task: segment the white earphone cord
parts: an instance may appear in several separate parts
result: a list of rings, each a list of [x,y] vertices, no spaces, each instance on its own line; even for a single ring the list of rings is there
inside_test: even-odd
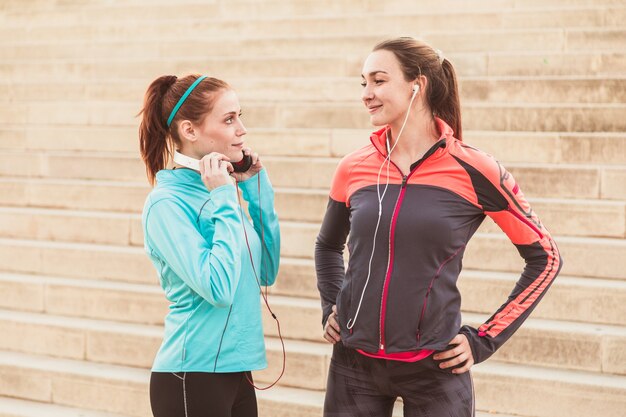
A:
[[[419,90],[419,85],[415,85],[413,92],[403,123],[397,137],[395,144],[389,150],[389,142],[387,137],[387,145],[388,153],[379,170],[377,178],[378,213],[378,217],[373,239],[373,246],[368,265],[368,272],[365,284],[361,294],[358,306],[354,318],[349,319],[347,326],[349,330],[353,328],[358,317],[364,296],[366,290],[371,276],[371,269],[373,257],[375,252],[377,235],[382,215],[382,200],[383,200],[389,185],[389,178],[390,160],[391,154],[397,145],[408,120],[413,102]],[[385,163],[387,167],[386,185],[381,196],[380,191],[380,176]]]

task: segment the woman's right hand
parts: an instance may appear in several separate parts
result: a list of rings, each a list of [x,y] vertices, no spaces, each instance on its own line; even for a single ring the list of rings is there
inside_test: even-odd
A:
[[[341,340],[340,333],[340,328],[338,320],[337,311],[336,305],[333,305],[331,314],[328,317],[326,324],[324,328],[324,332],[323,337],[329,342],[333,344],[337,343]]]
[[[209,191],[224,185],[232,184],[232,180],[229,174],[233,169],[233,168],[229,161],[229,158],[222,154],[216,152],[212,152],[201,159],[199,164],[201,176],[203,182]]]

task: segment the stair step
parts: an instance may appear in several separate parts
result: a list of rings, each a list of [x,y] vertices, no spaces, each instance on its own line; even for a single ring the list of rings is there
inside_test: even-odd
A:
[[[560,252],[565,260],[562,272],[568,275],[603,278],[624,279],[622,271],[626,269],[626,261],[622,255],[626,249],[626,240],[622,239],[566,237],[557,237],[557,242]],[[476,233],[467,246],[464,257],[464,267],[472,269],[482,269],[487,264],[491,270],[510,272],[522,271],[524,265],[523,260],[517,251],[502,232],[496,234],[488,233]],[[314,243],[319,231],[319,224],[311,223],[300,223],[283,221],[281,225],[282,241],[282,254],[287,257],[306,258],[312,258],[314,249]]]
[[[0,238],[0,269],[15,272],[43,273],[145,283],[155,282],[156,273],[143,248],[113,245],[28,240]],[[624,279],[622,272],[626,267],[626,259],[621,255],[626,247],[626,240],[622,239],[575,237],[557,237],[559,249],[565,260],[563,273],[568,275],[599,278]],[[493,271],[516,272],[523,270],[523,260],[503,233],[477,233],[470,242],[465,253],[464,266],[471,269],[481,269],[487,264]],[[311,223],[300,223],[283,221],[281,225],[282,237],[282,256],[309,259],[313,257],[315,240],[319,231],[319,224]]]
[[[483,410],[498,410],[498,412],[546,417],[565,412],[572,417],[587,416],[597,412],[609,417],[619,416],[625,405],[626,377],[591,373],[580,371],[550,370],[536,367],[490,362],[477,366],[473,372],[477,395],[477,408]],[[8,395],[29,400],[48,401],[54,400],[56,404],[75,407],[94,409],[115,413],[123,412],[131,416],[149,416],[148,391],[149,371],[113,365],[108,365],[10,352],[0,352],[0,378],[14,383],[0,385],[0,395]],[[295,400],[291,405],[293,415],[298,413],[296,406],[304,402],[302,397],[289,396]],[[311,401],[308,405],[310,412],[319,407]],[[319,395],[308,399],[319,401],[323,398]],[[536,398],[532,403],[522,398]],[[593,397],[598,401],[588,401]]]
[[[93,58],[84,61],[18,60],[4,60],[0,65],[0,74],[6,79],[40,82],[69,77],[78,81],[83,80],[87,84],[95,79],[110,78],[129,78],[129,74],[139,79],[138,83],[146,87],[156,77],[165,73],[194,72],[209,72],[215,76],[229,79],[240,77],[289,77],[295,74],[301,77],[317,77],[321,74],[331,77],[354,77],[360,74],[364,60],[375,42],[368,46],[366,51],[352,51],[346,54],[331,54],[325,51],[312,57],[301,53],[289,55],[282,51],[280,55],[265,56],[245,55],[237,57],[215,57],[197,56],[203,49],[192,48],[185,53],[179,49],[182,45],[178,42],[158,56],[140,58],[135,54],[111,57],[108,52],[106,61],[95,63]],[[555,75],[576,76],[622,76],[626,67],[626,52],[592,51],[564,52],[538,52],[530,51],[475,53],[446,53],[446,57],[453,63],[458,76],[551,76]],[[136,114],[137,108],[130,114]]]
[[[4,151],[0,156],[0,177],[0,184],[12,177],[46,178],[107,180],[140,182],[144,184],[145,190],[144,199],[148,190],[146,180],[145,168],[138,155],[93,154],[89,153],[80,156],[72,152],[41,153],[34,156],[28,151]],[[526,195],[539,197],[591,199],[597,198],[626,200],[626,188],[622,186],[626,178],[626,165],[607,166],[597,165],[526,163],[512,162],[506,164],[506,168],[515,176]],[[263,162],[271,176],[273,185],[277,187],[328,188],[339,160],[339,158],[263,156]],[[137,208],[143,207],[143,201]],[[292,175],[295,171],[300,175]]]
[[[0,328],[9,336],[0,343],[0,349],[27,349],[28,352],[136,366],[149,367],[160,342],[162,332],[159,326],[147,325],[142,322],[160,323],[165,315],[166,303],[162,294],[157,294],[155,288],[146,293],[127,285],[127,290],[120,286],[109,288],[103,285],[75,283],[68,280],[31,277],[3,276],[0,285],[16,304],[25,299],[18,294],[33,289],[41,294],[39,304],[20,304],[17,309],[32,308],[33,312],[20,312],[13,310],[0,310]],[[495,359],[509,362],[535,364],[550,367],[560,367],[626,375],[622,346],[626,341],[626,327],[596,324],[577,323],[570,321],[542,319],[539,308],[510,341],[496,354]],[[322,342],[320,302],[316,300],[272,295],[269,300],[273,310],[281,322],[282,333],[289,351],[309,352],[314,348],[297,341]],[[489,305],[507,298],[481,294],[485,302],[469,301],[480,306],[481,314],[468,312],[464,302],[464,322],[478,327],[497,307],[488,312]],[[269,339],[268,346],[274,365],[269,368],[279,369],[282,358],[280,345],[277,339]],[[278,337],[274,321],[264,308],[265,335]],[[93,319],[124,321],[132,320],[132,323],[98,322]],[[541,305],[554,303],[555,296],[549,296]],[[138,308],[143,300],[148,302],[149,310]],[[325,375],[320,375],[318,386],[325,380]],[[611,306],[606,303],[602,306],[608,311]],[[127,315],[135,309],[139,314]],[[119,300],[110,304],[106,302],[114,299]],[[306,379],[313,384],[310,374]],[[72,302],[73,298],[86,300]],[[74,318],[83,315],[90,318]],[[620,310],[612,311],[616,316]],[[29,293],[31,299],[36,297]]]
[[[333,16],[352,13],[399,13],[448,12],[455,10],[466,13],[480,11],[487,12],[495,10],[520,13],[529,11],[558,12],[565,8],[595,7],[597,9],[624,4],[620,1],[610,0],[553,0],[549,1],[477,0],[470,5],[460,4],[453,0],[441,1],[423,1],[417,5],[398,0],[376,3],[365,0],[354,0],[339,2],[328,0],[301,0],[289,2],[272,0],[262,2],[254,0],[230,1],[228,7],[191,1],[174,5],[170,3],[149,3],[151,7],[145,7],[145,3],[125,1],[119,4],[97,2],[93,3],[81,2],[81,8],[75,8],[75,3],[61,4],[39,1],[27,6],[17,2],[3,3],[3,9],[10,16],[14,18],[22,16],[28,21],[29,12],[37,16],[49,11],[53,12],[50,21],[59,20],[60,16],[74,15],[83,16],[87,19],[101,15],[109,16],[113,20],[130,21],[134,23],[138,17],[149,19],[172,19],[173,16],[211,19],[217,18],[228,19],[240,15],[255,17],[274,18],[278,16],[292,17],[297,16]],[[40,18],[37,23],[43,20],[49,25],[49,21]],[[551,21],[543,17],[547,25]]]
[[[563,164],[623,165],[626,148],[626,135],[622,133],[561,133],[539,132],[481,131],[464,130],[464,142],[495,156],[503,163],[509,162]],[[95,154],[138,158],[136,129],[127,127],[118,128],[106,126],[78,126],[70,127],[5,125],[0,128],[0,149],[14,151],[27,151],[31,154],[47,153],[51,158],[53,154],[77,155],[73,151],[79,151],[81,156]],[[366,129],[274,129],[260,128],[250,129],[245,139],[261,156],[341,157],[370,143],[369,137],[374,128]]]
[[[297,412],[298,417],[318,417],[321,412],[321,405],[323,404],[324,394],[320,392],[284,387],[276,387],[271,390],[257,392],[257,396],[260,415],[267,415],[271,412],[273,417],[294,417],[294,407]],[[44,415],[48,417],[127,417],[122,415],[60,406],[54,404],[0,397],[0,417],[40,417]],[[514,417],[495,413],[477,411],[476,417]],[[398,400],[394,409],[393,417],[402,417],[402,402]]]
[[[461,102],[481,101],[486,102],[534,103],[538,102],[573,103],[622,103],[626,101],[626,79],[622,77],[558,77],[460,77],[459,82]],[[242,102],[263,100],[301,103],[306,102],[338,102],[356,100],[361,94],[360,77],[326,77],[288,77],[228,79],[229,83],[237,92]],[[145,92],[146,87],[145,83],[131,80],[97,80],[86,86],[83,82],[59,80],[55,82],[8,81],[0,83],[0,97],[9,102],[22,101],[125,101],[140,99]]]
[[[9,238],[103,244],[125,246],[143,246],[144,242],[140,213],[119,213],[107,211],[91,211],[79,210],[0,206],[0,238]],[[590,200],[572,200],[534,199],[530,201],[535,212],[539,214],[543,223],[549,226],[551,233],[555,236],[607,237],[622,238],[626,235],[626,202],[614,202]],[[275,189],[276,208],[280,218],[291,229],[291,223],[311,222],[302,224],[308,230],[315,232],[324,214],[328,198],[327,191],[307,192],[291,189]],[[478,230],[483,233],[500,234],[500,229],[490,220],[486,220]]]
[[[385,23],[385,19],[377,15],[376,20],[381,23],[372,26],[373,30],[359,36],[354,35],[355,31],[348,28],[338,35],[323,33],[309,26],[309,32],[298,36],[286,34],[275,34],[259,36],[259,32],[246,34],[240,32],[235,36],[218,32],[208,24],[195,25],[193,33],[167,30],[176,25],[158,24],[143,26],[130,25],[122,26],[118,25],[45,27],[35,27],[27,31],[23,30],[6,29],[0,32],[3,40],[16,35],[22,41],[39,41],[43,39],[59,39],[53,44],[64,48],[77,49],[88,57],[104,57],[114,50],[131,57],[136,53],[151,53],[156,55],[161,51],[171,50],[175,43],[178,57],[210,50],[214,56],[271,55],[277,52],[276,44],[280,44],[280,53],[295,55],[346,54],[367,55],[377,43],[388,36],[389,29],[385,29],[398,21],[391,18]],[[603,50],[622,51],[620,47],[626,39],[626,30],[619,26],[612,28],[567,28],[481,29],[458,29],[420,30],[416,35],[431,45],[435,45],[446,53],[461,52],[515,52],[519,50],[549,52]],[[141,42],[120,43],[103,48],[89,47],[89,42],[103,39],[122,40],[142,38]],[[415,24],[408,21],[404,25],[415,31]],[[38,57],[38,52],[35,48],[30,56]],[[394,25],[393,31],[403,31]]]
[[[466,102],[463,104],[464,128],[471,130],[569,132],[626,132],[626,123],[622,116],[626,110],[626,104],[620,103],[599,104],[543,103],[495,103]],[[354,101],[329,103],[249,102],[244,107],[246,124],[252,128],[258,127],[273,128],[279,127],[296,128],[329,128],[362,129],[371,128],[364,108],[355,97]],[[30,102],[0,103],[0,122],[14,124],[53,125],[109,124],[113,126],[137,126],[137,120],[134,116],[139,111],[140,101],[139,97],[135,103],[107,102]]]
[[[254,14],[245,19],[229,16],[220,16],[219,11],[212,7],[197,8],[192,6],[175,8],[172,14],[171,5],[164,5],[150,9],[129,6],[100,8],[96,15],[91,9],[69,10],[49,10],[45,13],[22,14],[17,11],[11,13],[12,19],[5,23],[7,29],[20,30],[26,26],[39,29],[36,33],[28,33],[28,39],[41,40],[39,33],[54,34],[58,39],[79,32],[94,38],[106,40],[121,38],[119,32],[112,31],[111,25],[132,22],[133,29],[153,36],[161,34],[155,30],[155,26],[167,26],[167,33],[171,35],[182,35],[190,33],[187,25],[211,35],[248,35],[258,33],[298,36],[309,34],[314,27],[318,33],[330,35],[345,35],[363,27],[371,27],[382,34],[390,32],[414,32],[417,27],[422,31],[441,31],[441,25],[436,21],[444,16],[443,12],[438,10],[441,5],[434,3],[415,10],[410,8],[402,13],[374,13],[360,8],[323,16],[292,16],[287,17]],[[454,3],[455,9],[445,11],[445,18],[450,22],[450,27],[461,27],[465,30],[506,29],[556,28],[561,27],[568,29],[577,28],[605,27],[617,21],[615,15],[623,15],[623,9],[617,5],[590,8],[561,6],[556,10],[552,10],[551,19],[546,19],[546,8],[507,9],[498,4],[497,11],[482,11],[458,9],[458,3]],[[106,29],[105,33],[93,31],[94,25]],[[358,20],[359,25],[351,20]],[[87,25],[91,20],[92,26]]]
[[[66,278],[44,275],[20,274],[0,272],[0,286],[5,294],[11,295],[1,301],[0,308],[69,316],[118,321],[149,325],[162,324],[169,307],[162,290],[155,281],[152,285],[105,281],[101,280]]]
[[[127,417],[121,414],[116,414],[76,408],[56,405],[48,403],[38,402],[4,397],[0,397],[0,417],[90,417]]]
[[[167,312],[168,304],[156,281],[152,285],[57,277],[0,272],[0,287],[10,296],[0,301],[1,308],[101,319],[107,319],[144,324],[161,324]],[[577,278],[559,276],[545,298],[533,313],[533,317],[554,320],[565,320],[596,324],[626,325],[626,285],[624,281]],[[289,297],[297,297],[302,304],[308,298],[309,321],[319,328],[321,318],[319,299],[312,261],[284,258],[277,282],[274,287],[269,288],[271,294],[270,301],[287,309],[294,307]],[[458,284],[463,297],[462,311],[469,313],[491,314],[502,304],[514,287],[518,274],[471,270],[464,270],[461,275]],[[314,330],[312,334],[305,330],[298,332],[298,327],[294,326],[290,337],[317,338],[319,329]],[[273,329],[273,321],[269,329]]]

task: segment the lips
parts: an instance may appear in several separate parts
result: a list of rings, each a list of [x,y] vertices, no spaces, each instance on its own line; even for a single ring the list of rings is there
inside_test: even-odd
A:
[[[372,114],[378,111],[382,106],[383,105],[378,105],[374,106],[368,106],[367,108],[369,113]]]
[[[243,147],[244,142],[243,141],[238,143],[232,144],[232,146],[237,147]]]

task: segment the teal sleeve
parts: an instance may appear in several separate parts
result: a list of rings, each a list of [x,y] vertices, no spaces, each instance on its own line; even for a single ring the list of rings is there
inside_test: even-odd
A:
[[[268,176],[266,170],[262,169],[258,174],[243,182],[238,183],[243,192],[243,197],[248,203],[248,210],[256,231],[260,240],[262,236],[261,230],[263,230],[262,254],[261,271],[261,279],[262,285],[273,285],[278,272],[280,256],[280,232],[278,218],[274,205],[274,192]]]
[[[226,307],[232,304],[241,272],[241,259],[242,243],[239,237],[242,225],[238,210],[236,190],[231,184],[214,189],[210,194],[210,198],[203,208],[212,214],[210,220],[214,226],[214,233],[210,242],[200,233],[195,215],[175,200],[169,198],[156,201],[150,207],[145,219],[146,242],[161,260],[182,280],[194,291],[213,305],[220,307]]]

